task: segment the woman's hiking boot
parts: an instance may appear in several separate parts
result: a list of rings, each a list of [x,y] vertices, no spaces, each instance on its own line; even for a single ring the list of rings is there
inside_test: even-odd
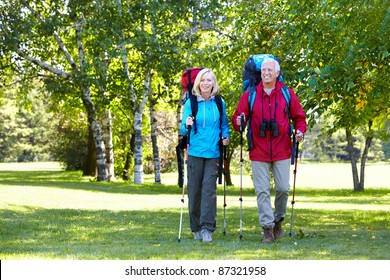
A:
[[[206,229],[204,229],[202,230],[203,242],[211,242],[212,240],[212,232]]]
[[[194,240],[199,240],[203,239],[203,236],[201,231],[196,231],[198,232],[194,232]]]

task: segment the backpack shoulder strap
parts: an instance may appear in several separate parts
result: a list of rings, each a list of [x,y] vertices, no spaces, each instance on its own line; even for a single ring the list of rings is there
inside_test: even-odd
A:
[[[190,98],[189,96],[190,101],[192,116],[193,116],[195,120],[194,121],[193,127],[195,135],[197,133],[196,118],[196,117],[198,110],[198,102],[196,96],[192,94],[190,94]]]
[[[287,86],[285,85],[283,85],[282,89],[282,93],[287,105],[288,112],[288,116],[290,120],[291,119],[290,114],[290,102],[291,98],[290,93]]]
[[[282,90],[283,95],[286,101],[288,108],[289,110],[290,104],[290,100],[291,98],[290,93],[287,86],[285,85],[283,85]]]
[[[222,101],[222,97],[219,95],[215,95],[215,101],[220,114],[220,126],[222,123],[222,116],[223,112]]]
[[[292,139],[292,143],[291,148],[292,152],[291,157],[291,165],[293,165],[295,160],[295,155],[296,151],[295,150],[296,140],[294,134],[294,128],[292,124],[290,112],[290,106],[291,96],[287,86],[285,85],[283,85],[282,89],[282,93],[284,98],[286,102],[288,116],[290,123],[290,131],[289,133]]]
[[[256,96],[256,87],[251,87],[247,90],[249,91],[248,97],[249,113],[249,117],[248,119],[250,120],[252,116],[252,111],[254,104],[254,103]]]
[[[219,122],[220,124],[220,139],[218,145],[219,145],[220,155],[219,159],[218,178],[218,183],[221,184],[222,184],[223,163],[223,153],[222,134],[222,116],[223,112],[222,97],[219,95],[215,95],[215,101],[220,114]]]

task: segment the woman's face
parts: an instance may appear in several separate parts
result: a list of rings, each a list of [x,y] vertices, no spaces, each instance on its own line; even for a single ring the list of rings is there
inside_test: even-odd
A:
[[[205,94],[210,95],[213,87],[214,83],[213,79],[210,73],[204,73],[201,78],[199,85],[200,91],[202,95]]]

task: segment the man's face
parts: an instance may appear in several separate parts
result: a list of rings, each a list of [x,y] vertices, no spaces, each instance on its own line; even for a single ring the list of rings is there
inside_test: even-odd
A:
[[[268,85],[274,85],[279,74],[280,73],[275,70],[275,65],[273,62],[269,61],[262,63],[261,75],[263,83],[263,84]]]

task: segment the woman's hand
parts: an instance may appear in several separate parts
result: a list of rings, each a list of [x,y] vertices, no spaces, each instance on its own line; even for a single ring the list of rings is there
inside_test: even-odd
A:
[[[189,115],[186,120],[186,125],[187,129],[188,127],[193,125],[194,119],[192,115]]]

